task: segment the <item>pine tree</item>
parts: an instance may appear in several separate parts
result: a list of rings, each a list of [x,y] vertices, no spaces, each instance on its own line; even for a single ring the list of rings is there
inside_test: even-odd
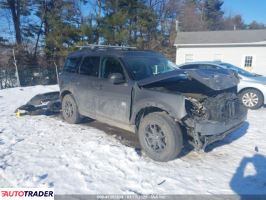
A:
[[[104,9],[105,16],[103,18],[103,22],[101,25],[101,31],[105,41],[105,43],[109,44],[120,45],[134,45],[143,46],[144,43],[150,40],[152,33],[156,31],[156,18],[152,10],[148,9],[144,2],[140,0],[111,0],[105,2]]]
[[[203,6],[203,11],[204,21],[206,21],[208,30],[219,30],[223,28],[223,16],[224,12],[222,10],[223,1],[219,0],[205,0]]]
[[[40,28],[40,32],[39,32],[42,36],[44,42],[45,54],[49,57],[55,54],[66,55],[76,43],[80,40],[80,21],[78,13],[77,5],[75,1],[69,0],[35,0],[38,8],[36,13],[35,13],[37,17],[39,17],[41,23]]]

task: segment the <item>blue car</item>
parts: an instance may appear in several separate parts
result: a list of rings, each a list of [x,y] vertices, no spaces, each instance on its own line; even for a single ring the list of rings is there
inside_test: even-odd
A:
[[[194,62],[183,64],[177,67],[184,69],[228,69],[238,73],[238,75],[240,78],[240,82],[238,86],[238,92],[243,104],[248,108],[251,109],[255,110],[261,108],[265,103],[266,105],[266,77],[264,76],[249,72],[245,70],[231,64],[222,62],[215,62],[209,61],[211,62]]]

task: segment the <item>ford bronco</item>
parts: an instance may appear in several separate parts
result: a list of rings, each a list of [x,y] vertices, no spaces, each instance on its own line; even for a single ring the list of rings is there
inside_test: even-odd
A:
[[[177,158],[181,151],[186,140],[192,144],[196,150],[204,150],[207,145],[222,139],[228,134],[239,128],[246,119],[247,111],[237,96],[237,86],[239,82],[238,75],[231,71],[222,69],[206,69],[184,70],[180,69],[159,53],[152,51],[137,50],[125,47],[97,46],[91,45],[72,53],[67,57],[63,71],[60,75],[60,96],[62,104],[62,116],[68,123],[79,123],[84,116],[127,130],[137,134],[141,147],[149,157],[157,161],[167,161]]]

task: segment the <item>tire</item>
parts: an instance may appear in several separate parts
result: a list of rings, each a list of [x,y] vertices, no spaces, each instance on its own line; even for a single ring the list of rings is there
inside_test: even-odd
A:
[[[72,124],[76,124],[81,122],[81,117],[78,111],[78,108],[73,96],[70,94],[68,94],[64,96],[62,102],[62,113],[63,117],[67,122]]]
[[[150,158],[156,161],[165,162],[175,159],[181,151],[183,147],[183,136],[181,130],[179,126],[167,113],[161,112],[155,112],[147,115],[143,118],[141,122],[138,130],[138,134],[139,140],[141,147]],[[159,146],[160,143],[160,148]]]
[[[261,92],[255,89],[246,89],[240,93],[240,98],[243,104],[243,105],[252,110],[254,110],[258,109],[262,107],[264,103],[264,98]]]

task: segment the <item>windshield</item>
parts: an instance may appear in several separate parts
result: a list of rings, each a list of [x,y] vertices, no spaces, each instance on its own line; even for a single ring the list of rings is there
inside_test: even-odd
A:
[[[126,56],[128,57],[124,57],[124,62],[125,61],[132,75],[135,80],[140,80],[154,76],[160,74],[178,69],[178,67],[173,63],[164,57],[162,56],[158,57],[152,56]]]
[[[245,70],[240,68],[228,63],[224,63],[220,64],[228,68],[229,69],[236,71],[238,74],[248,77],[254,77],[257,75],[252,73],[251,73]]]

